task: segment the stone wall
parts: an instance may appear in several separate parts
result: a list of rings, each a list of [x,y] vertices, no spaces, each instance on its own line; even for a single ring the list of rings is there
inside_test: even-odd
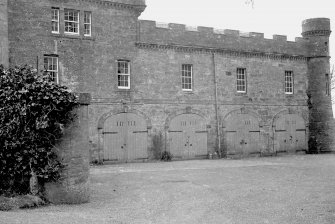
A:
[[[139,21],[138,17],[145,7],[144,0],[120,0],[100,1],[96,0],[62,1],[47,1],[18,0],[9,2],[8,12],[9,30],[9,50],[10,64],[30,64],[43,70],[43,56],[47,54],[57,55],[59,62],[59,82],[68,86],[75,92],[88,92],[92,94],[92,103],[89,107],[89,131],[91,152],[91,160],[103,160],[103,149],[102,130],[99,123],[106,114],[116,114],[129,109],[137,112],[147,119],[151,126],[148,130],[148,138],[149,152],[154,146],[154,139],[163,134],[161,140],[165,149],[169,149],[167,129],[169,118],[174,114],[191,110],[202,115],[208,125],[208,149],[211,153],[218,148],[218,137],[225,138],[223,131],[225,118],[234,111],[243,110],[250,112],[259,120],[262,139],[261,147],[265,154],[274,150],[274,138],[273,121],[278,114],[297,114],[303,118],[307,126],[306,131],[308,135],[308,126],[319,125],[322,129],[327,122],[317,124],[313,117],[318,117],[319,112],[324,110],[329,122],[330,100],[320,92],[323,81],[317,77],[318,72],[326,73],[329,69],[328,50],[326,44],[329,33],[327,20],[316,21],[311,19],[303,25],[304,38],[298,36],[295,41],[288,41],[285,35],[274,35],[272,39],[265,39],[263,33],[253,32],[245,33],[235,30],[218,30],[207,27],[190,27],[180,24],[160,24],[153,21]],[[64,32],[64,9],[74,9],[80,11],[80,35],[69,35]],[[118,89],[117,76],[117,63],[118,59],[129,60],[131,73],[130,90]],[[193,91],[183,91],[181,87],[181,64],[193,64]],[[245,68],[247,72],[247,93],[236,93],[236,74],[237,68]],[[55,34],[51,32],[51,7],[60,8],[60,34]],[[83,35],[83,11],[92,11],[92,36],[88,37]],[[284,79],[285,71],[292,71],[294,75],[294,94],[284,94]],[[312,123],[309,122],[308,112],[311,100],[316,103],[314,109],[317,113],[310,114]],[[307,92],[317,95],[312,99],[308,97]],[[313,85],[318,89],[314,94]],[[317,59],[321,55],[324,59]]]
[[[65,129],[64,136],[60,142],[55,148],[62,162],[65,166],[61,174],[61,179],[55,183],[53,182],[45,184],[45,196],[47,200],[55,204],[65,203],[70,204],[75,204],[88,202],[90,197],[89,167],[88,122],[89,119],[88,114],[88,106],[90,103],[90,94],[82,94],[79,95],[79,100],[80,106],[73,111],[77,116],[77,119]]]

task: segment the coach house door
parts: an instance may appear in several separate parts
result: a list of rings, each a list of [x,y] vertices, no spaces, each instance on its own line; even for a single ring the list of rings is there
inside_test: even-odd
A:
[[[274,146],[276,152],[293,152],[307,150],[306,145],[306,130],[305,123],[302,117],[298,115],[294,114],[287,114],[279,117],[274,123]]]
[[[225,143],[228,155],[244,155],[256,153],[260,153],[260,133],[259,124],[256,118],[250,115],[246,114],[235,114],[230,116],[226,122],[225,129]]]
[[[176,117],[171,121],[169,129],[170,152],[172,153],[173,157],[177,158],[190,159],[200,157],[207,157],[207,132],[205,120],[201,116],[194,114],[183,114]]]
[[[146,122],[144,119],[135,114],[131,113],[122,113],[111,116],[105,121],[104,128],[103,136],[104,144],[104,160],[113,161],[124,162],[147,159],[147,143],[148,139],[147,138],[148,134]]]

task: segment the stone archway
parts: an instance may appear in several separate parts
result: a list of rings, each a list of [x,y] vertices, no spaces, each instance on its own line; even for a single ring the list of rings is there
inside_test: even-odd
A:
[[[260,134],[260,129],[259,122],[257,118],[254,114],[250,112],[245,110],[240,109],[230,112],[224,119],[224,125],[223,129],[224,139],[224,144],[226,149],[227,155],[245,155],[257,153],[261,153]]]
[[[100,119],[98,123],[99,137],[99,148],[102,153],[103,151],[103,160],[106,161],[123,162],[127,162],[139,160],[144,160],[148,159],[148,131],[151,127],[149,119],[140,112],[135,110],[127,111],[129,110],[125,110],[118,113],[109,112],[103,115]]]
[[[307,139],[306,141],[307,133],[306,124],[304,119],[300,115],[296,114],[291,114],[287,112],[283,112],[285,113],[280,113],[274,118],[273,122],[274,144],[274,152],[288,152],[307,151]]]

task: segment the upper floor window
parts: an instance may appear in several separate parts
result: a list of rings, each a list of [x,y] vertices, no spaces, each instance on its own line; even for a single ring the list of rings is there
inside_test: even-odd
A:
[[[193,70],[193,66],[190,64],[183,64],[182,67],[182,90],[187,91],[192,91],[192,86]]]
[[[294,82],[293,71],[285,71],[285,94],[293,94],[293,86]]]
[[[44,58],[44,69],[46,73],[50,76],[50,79],[56,83],[60,82],[59,81],[58,74],[58,57],[56,56],[49,56],[45,55]]]
[[[92,18],[91,12],[89,12],[85,11],[84,14],[84,36],[91,36],[91,30],[92,20],[91,16]]]
[[[64,10],[64,14],[65,32],[67,34],[79,34],[79,11],[71,9],[66,9]]]
[[[118,83],[118,88],[121,89],[130,89],[130,62],[125,60],[119,60],[117,61],[117,65]]]
[[[59,33],[59,9],[57,8],[52,8],[52,33]]]
[[[236,84],[237,92],[244,93],[246,93],[246,86],[247,82],[246,77],[246,69],[244,68],[237,68],[237,82]]]
[[[325,84],[326,94],[328,96],[330,96],[330,84],[329,75],[327,74],[325,74],[325,82],[326,86]]]

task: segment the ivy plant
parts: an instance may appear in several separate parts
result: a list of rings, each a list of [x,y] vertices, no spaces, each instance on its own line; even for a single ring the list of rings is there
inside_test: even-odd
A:
[[[64,86],[57,84],[51,80],[47,73],[43,72],[38,72],[31,67],[27,66],[23,66],[7,69],[0,65],[0,181],[0,194],[26,194],[29,190],[29,180],[32,174],[37,176],[38,180],[42,183],[57,180],[60,176],[60,172],[63,166],[58,156],[56,145],[63,135],[63,128],[70,124],[76,116],[71,112],[78,105],[76,96],[72,93]]]

